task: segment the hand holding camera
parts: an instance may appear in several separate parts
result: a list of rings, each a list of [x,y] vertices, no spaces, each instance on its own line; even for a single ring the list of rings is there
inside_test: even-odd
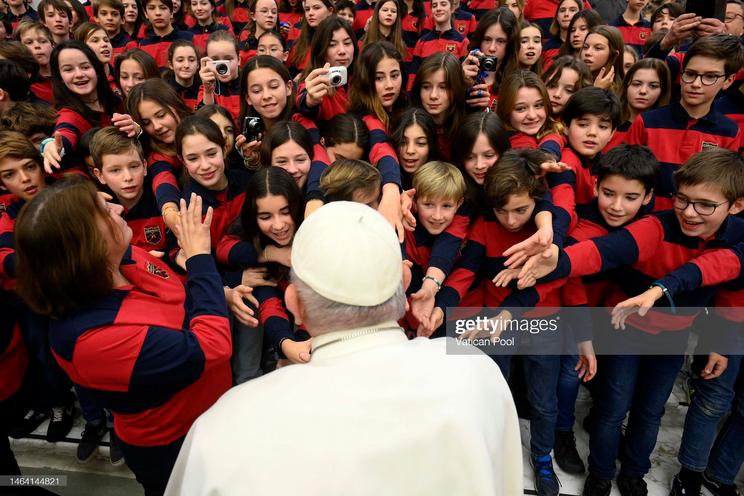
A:
[[[208,57],[203,57],[200,61],[201,65],[200,66],[199,76],[204,86],[205,93],[213,94],[214,93],[217,77],[217,73],[214,69],[212,65],[212,59]]]

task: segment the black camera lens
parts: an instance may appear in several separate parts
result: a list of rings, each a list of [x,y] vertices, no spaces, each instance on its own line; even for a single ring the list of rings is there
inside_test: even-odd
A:
[[[342,76],[339,74],[334,74],[330,79],[330,83],[335,86],[340,84],[342,80]]]
[[[495,72],[497,64],[497,59],[493,57],[482,57],[480,61],[480,69],[487,72]]]
[[[229,67],[228,65],[224,63],[220,63],[215,66],[215,68],[216,72],[220,75],[224,75],[228,73],[229,71]]]

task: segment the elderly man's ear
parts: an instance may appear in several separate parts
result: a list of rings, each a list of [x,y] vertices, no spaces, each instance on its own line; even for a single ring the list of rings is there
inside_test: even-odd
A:
[[[406,292],[412,280],[412,270],[413,263],[408,260],[404,260],[402,268],[402,276],[403,288]]]
[[[301,325],[304,320],[304,307],[299,298],[295,284],[289,284],[285,291],[285,302],[287,309],[292,313],[296,325]]]

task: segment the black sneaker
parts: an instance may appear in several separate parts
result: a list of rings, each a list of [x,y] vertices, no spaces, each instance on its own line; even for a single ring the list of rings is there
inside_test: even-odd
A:
[[[740,496],[735,485],[726,485],[715,481],[711,479],[703,472],[702,484],[703,488],[703,494],[706,496]]]
[[[104,420],[98,423],[86,423],[81,439],[77,449],[77,460],[81,463],[87,462],[93,455],[96,451],[102,438],[106,431],[106,425]]]
[[[669,496],[700,496],[702,479],[700,473],[698,472],[687,471],[685,476],[686,469],[683,468],[681,472],[674,476],[672,480]]]
[[[532,462],[535,480],[535,489],[538,496],[558,496],[560,489],[560,483],[554,471],[550,454],[537,457],[532,456]]]
[[[563,471],[570,474],[583,474],[585,471],[585,466],[576,448],[576,443],[573,431],[555,431],[554,454],[556,462]]]
[[[18,424],[9,434],[13,439],[20,439],[27,436],[38,428],[49,416],[49,411],[41,411],[30,409]]]
[[[598,478],[590,474],[586,479],[582,493],[582,496],[609,496],[612,488],[612,481]]]
[[[47,431],[46,438],[48,442],[57,442],[63,440],[71,430],[75,411],[74,403],[71,402],[67,405],[63,406],[57,406],[52,408],[52,414]]]
[[[621,496],[648,496],[648,491],[645,480],[642,478],[635,478],[625,477],[621,475],[617,479],[618,488]]]
[[[120,465],[124,462],[124,458],[123,453],[121,450],[121,446],[115,433],[113,428],[109,429],[110,436],[109,447],[110,457],[110,461],[112,465],[116,466]]]

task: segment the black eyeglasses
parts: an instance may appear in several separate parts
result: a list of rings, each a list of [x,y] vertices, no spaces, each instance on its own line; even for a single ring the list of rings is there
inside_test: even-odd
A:
[[[724,22],[727,23],[733,22],[738,17],[740,17],[744,19],[744,16],[741,14],[727,14],[724,19]]]
[[[681,78],[682,82],[689,84],[693,83],[698,77],[701,79],[701,83],[706,86],[710,86],[714,84],[721,78],[727,77],[725,74],[705,73],[701,74],[694,71],[686,70],[681,73]]]
[[[689,205],[692,205],[695,212],[702,216],[711,216],[719,206],[728,203],[728,200],[720,203],[714,203],[706,201],[692,201],[685,197],[675,194],[673,200],[673,205],[675,209],[682,211],[686,210]]]

